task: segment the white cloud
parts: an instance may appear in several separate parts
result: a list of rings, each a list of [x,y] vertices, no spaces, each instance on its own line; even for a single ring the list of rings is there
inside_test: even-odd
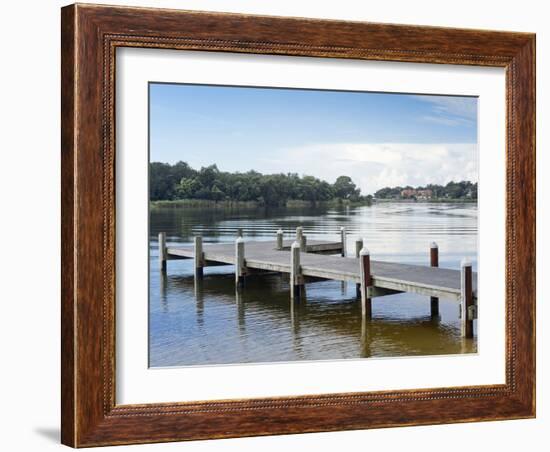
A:
[[[477,99],[470,97],[461,97],[426,95],[416,95],[416,99],[432,105],[433,114],[425,116],[422,119],[432,122],[436,122],[452,126],[467,123],[475,123],[477,115]]]
[[[477,144],[418,144],[396,143],[335,143],[330,144],[309,145],[281,150],[276,159],[264,160],[258,170],[264,173],[291,172],[310,175],[332,182],[340,175],[349,175],[361,189],[363,194],[369,194],[385,186],[408,185],[416,186],[431,183],[443,184],[453,180],[465,180],[478,181],[477,160]]]
[[[421,117],[422,120],[425,121],[448,126],[456,126],[471,122],[463,118],[452,117],[440,116],[426,115]]]

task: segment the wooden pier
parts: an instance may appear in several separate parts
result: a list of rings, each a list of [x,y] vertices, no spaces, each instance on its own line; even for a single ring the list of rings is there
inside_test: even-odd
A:
[[[372,260],[361,239],[356,240],[354,257],[346,256],[346,235],[344,227],[340,232],[340,242],[308,240],[301,227],[296,229],[296,237],[291,240],[284,239],[282,230],[277,231],[275,241],[245,241],[240,231],[235,243],[203,244],[201,236],[195,237],[193,246],[167,247],[165,233],[159,233],[159,263],[162,271],[166,271],[166,261],[176,259],[194,259],[196,278],[203,278],[203,268],[208,266],[235,265],[235,282],[238,289],[242,288],[247,275],[257,272],[276,272],[289,275],[291,299],[299,299],[302,288],[308,280],[325,279],[350,282],[357,284],[357,292],[361,299],[362,315],[369,319],[372,314],[372,298],[406,292],[429,296],[432,316],[439,315],[439,298],[459,302],[463,337],[473,337],[473,322],[477,315],[477,274],[473,272],[470,261],[463,260],[460,270],[438,268],[438,248],[434,242],[430,247],[430,266],[414,265]]]

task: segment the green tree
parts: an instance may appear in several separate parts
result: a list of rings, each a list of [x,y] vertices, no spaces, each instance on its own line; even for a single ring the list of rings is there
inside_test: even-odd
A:
[[[359,196],[360,192],[349,176],[339,176],[336,180],[333,186],[334,195],[338,198],[343,199],[349,199],[355,196]]]
[[[211,193],[211,199],[215,200],[216,201],[222,200],[225,196],[223,191],[216,185],[215,184],[212,188]]]

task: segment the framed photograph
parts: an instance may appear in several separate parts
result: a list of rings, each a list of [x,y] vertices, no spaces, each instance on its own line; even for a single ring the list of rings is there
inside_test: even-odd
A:
[[[78,447],[523,418],[535,417],[535,38],[534,34],[75,4],[62,8],[62,443]]]

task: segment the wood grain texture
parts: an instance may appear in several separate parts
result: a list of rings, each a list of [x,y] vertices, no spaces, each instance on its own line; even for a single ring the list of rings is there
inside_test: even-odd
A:
[[[63,418],[61,433],[61,439],[64,444],[75,444],[75,404],[77,387],[74,383],[75,373],[75,320],[76,310],[74,304],[74,254],[75,248],[74,231],[74,169],[73,165],[75,157],[75,92],[74,88],[75,78],[75,62],[74,53],[76,43],[74,37],[75,33],[74,26],[75,17],[73,8],[62,9],[61,50],[62,93],[61,104],[62,115],[61,146],[61,228],[61,250],[62,262],[61,301],[62,305],[61,314],[61,388],[62,392],[61,407]]]
[[[62,443],[75,447],[336,430],[533,417],[535,413],[535,39],[533,34],[302,19],[88,5],[72,5],[62,9],[62,394]],[[506,384],[502,385],[221,401],[117,406],[115,402],[115,248],[115,210],[114,73],[116,48],[123,46],[289,55],[506,67],[507,142],[506,271]]]

